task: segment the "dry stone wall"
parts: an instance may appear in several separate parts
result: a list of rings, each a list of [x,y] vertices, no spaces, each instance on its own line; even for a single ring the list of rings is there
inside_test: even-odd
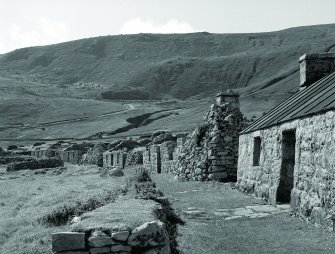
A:
[[[330,216],[335,213],[335,184],[335,111],[330,111],[323,114],[312,116],[304,119],[300,119],[277,126],[247,134],[240,135],[238,170],[238,180],[237,185],[240,190],[268,200],[273,204],[277,201],[277,194],[280,182],[283,153],[282,155],[283,132],[290,130],[295,130],[296,141],[295,146],[295,161],[293,177],[293,187],[290,198],[291,206],[294,212],[312,220],[320,224],[331,224]],[[254,137],[261,137],[261,150],[259,166],[253,166]]]
[[[225,103],[221,105],[213,104],[204,117],[204,123],[188,136],[184,145],[183,145],[178,157],[178,162],[174,172],[177,177],[182,180],[207,180],[234,181],[236,177],[238,154],[238,133],[244,128],[245,124],[242,113],[230,103]]]
[[[126,199],[119,199],[115,202],[82,215],[80,220],[71,226],[72,231],[66,232],[60,232],[52,234],[52,249],[53,253],[82,254],[114,253],[133,254],[171,254],[170,243],[170,237],[166,227],[166,219],[167,215],[161,204],[151,200],[135,199]]]
[[[143,163],[143,151],[130,151],[129,153],[128,151],[126,158],[125,165],[129,166],[130,165],[142,165]]]
[[[75,254],[99,254],[103,253],[110,254],[114,253],[125,254],[135,253],[138,254],[170,254],[169,237],[166,231],[164,223],[158,220],[147,222],[140,226],[131,230],[126,230],[115,232],[106,233],[100,229],[94,229],[91,233],[75,232],[61,232],[52,234],[52,249],[53,253],[64,254],[68,253]]]

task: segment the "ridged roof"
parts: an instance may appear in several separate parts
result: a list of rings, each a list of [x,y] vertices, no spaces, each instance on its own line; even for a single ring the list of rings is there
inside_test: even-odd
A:
[[[242,134],[247,133],[266,128],[286,122],[299,118],[301,118],[322,112],[335,109],[335,72],[327,76],[312,84],[306,88],[296,93],[264,115],[257,120],[244,130],[240,133]]]

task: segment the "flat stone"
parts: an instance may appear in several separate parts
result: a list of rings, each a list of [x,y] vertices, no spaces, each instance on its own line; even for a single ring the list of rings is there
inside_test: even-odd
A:
[[[90,254],[89,251],[85,251],[79,250],[77,251],[69,251],[55,252],[55,254]]]
[[[130,231],[118,231],[120,232],[116,232],[112,233],[111,238],[112,236],[112,239],[119,241],[123,241],[123,242],[127,241],[128,238],[130,233],[128,232]]]
[[[123,245],[113,245],[111,248],[111,252],[131,252],[132,248],[131,246]]]
[[[242,216],[233,216],[224,218],[226,220],[230,220],[235,219],[242,218]]]
[[[291,210],[291,208],[290,204],[282,204],[280,205],[276,205],[277,208],[283,210],[287,210],[287,211]]]
[[[169,240],[168,234],[167,233],[165,229],[165,224],[159,220],[155,220],[155,221],[148,222],[134,229],[131,233],[128,239],[127,244],[131,246],[139,247],[154,246],[152,247],[158,246],[162,246],[166,244]]]
[[[55,252],[65,251],[76,250],[85,250],[85,233],[71,232],[61,232],[57,233],[53,233],[52,236],[52,251]]]
[[[233,212],[234,217],[235,216],[248,216],[252,214],[254,214],[254,212],[250,209],[239,209]]]
[[[216,216],[223,217],[229,217],[231,214],[227,212],[216,211],[212,213]]]
[[[273,206],[269,205],[261,205],[257,206],[246,206],[246,208],[251,209],[256,212],[262,212],[271,213],[278,212],[279,210],[279,209]]]
[[[270,215],[269,213],[255,213],[247,217],[252,218],[261,218],[266,217]]]
[[[114,243],[111,237],[110,237],[103,232],[99,230],[100,231],[93,231],[93,232],[89,238],[88,241],[89,246],[92,247],[102,247],[111,245]]]
[[[195,174],[198,175],[202,174],[202,169],[200,168],[196,168],[195,170]]]
[[[101,254],[110,253],[111,251],[111,247],[100,247],[96,248],[90,248],[90,253],[93,254]]]
[[[191,210],[189,211],[188,211],[183,212],[187,215],[202,215],[207,213],[205,211],[197,210]]]

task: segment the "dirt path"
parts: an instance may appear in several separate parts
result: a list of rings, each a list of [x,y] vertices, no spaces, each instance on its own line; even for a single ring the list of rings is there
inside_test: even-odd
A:
[[[180,234],[179,241],[181,251],[186,254],[192,254],[248,253],[335,253],[335,234],[317,227],[298,218],[291,216],[289,206],[285,205],[270,206],[263,201],[247,196],[232,188],[230,184],[193,182],[173,182],[173,176],[161,174],[152,176],[157,185],[171,201],[176,210],[181,214],[186,224],[180,227]]]

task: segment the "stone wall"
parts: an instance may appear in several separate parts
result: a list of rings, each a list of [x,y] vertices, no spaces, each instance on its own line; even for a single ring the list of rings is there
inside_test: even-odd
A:
[[[151,200],[135,199],[120,199],[115,202],[87,213],[81,217],[81,220],[72,224],[70,232],[60,232],[52,234],[52,251],[59,254],[63,253],[82,254],[114,253],[125,254],[129,253],[144,254],[171,254],[170,243],[170,238],[166,226],[166,216],[165,211],[161,205]]]
[[[164,173],[173,173],[174,169],[175,168],[177,163],[176,156],[176,151],[177,143],[174,141],[169,141],[165,142],[160,145],[161,161],[161,172]]]
[[[203,181],[208,180],[231,181],[236,181],[237,164],[238,156],[238,134],[245,126],[243,116],[239,109],[234,107],[231,103],[225,103],[220,105],[213,104],[208,112],[204,115],[204,123],[197,128],[188,136],[184,145],[179,153],[177,166],[174,173],[180,180],[198,180]]]
[[[284,163],[283,154],[283,136],[287,130],[295,130],[295,147],[293,175],[293,188],[291,192],[290,200],[291,206],[294,212],[321,224],[326,224],[330,223],[329,216],[335,212],[335,184],[335,111],[329,111],[329,112],[303,119],[299,119],[273,127],[240,136],[239,143],[238,178],[237,186],[240,190],[268,200],[273,204],[277,203],[278,193],[278,189],[280,186]],[[259,166],[253,166],[254,137],[261,137],[261,151],[259,161]]]
[[[115,150],[117,151],[111,150],[113,151],[107,151],[103,153],[103,166],[104,168],[115,167],[124,168],[125,163],[127,154],[122,150]]]
[[[186,141],[186,137],[177,138],[177,141],[167,141],[162,143],[158,145],[154,144],[148,147],[143,153],[143,165],[145,169],[153,173],[172,173],[175,171],[177,164],[179,155],[183,145]]]
[[[134,151],[132,150],[127,153],[125,164],[126,166],[135,165],[142,165],[143,163],[143,150],[138,150]]]

